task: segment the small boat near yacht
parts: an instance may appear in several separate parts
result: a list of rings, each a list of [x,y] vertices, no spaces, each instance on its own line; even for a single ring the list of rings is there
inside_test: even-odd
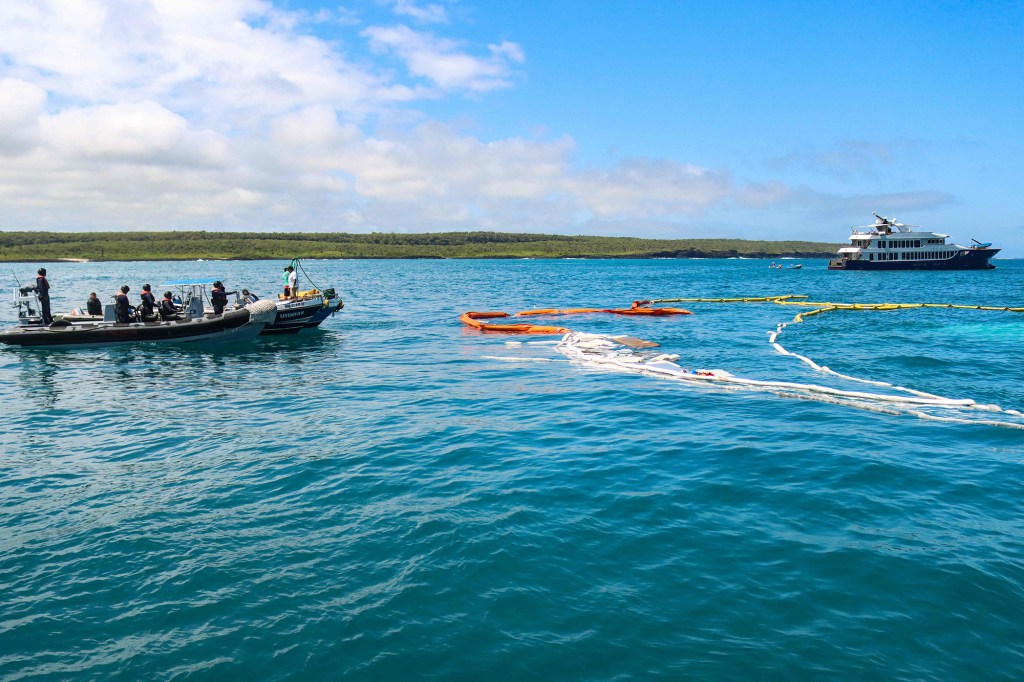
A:
[[[872,225],[852,227],[851,245],[839,249],[837,256],[829,262],[828,270],[961,270],[992,269],[996,267],[988,261],[1002,249],[992,247],[991,243],[984,243],[973,240],[974,246],[962,246],[947,242],[949,235],[921,230],[919,226],[905,224],[872,212],[876,219]]]
[[[316,328],[329,317],[344,308],[344,302],[333,288],[322,288],[315,285],[310,289],[292,291],[290,296],[279,294],[275,302],[277,309],[276,319],[265,327],[262,335],[296,333],[304,329]],[[312,280],[302,267],[302,261],[295,257],[284,271],[295,271],[296,285],[297,290],[297,274],[300,270],[305,280],[312,284]],[[236,306],[243,302],[236,297]]]
[[[285,298],[281,295],[275,302],[277,313],[275,321],[264,328],[261,334],[279,334],[296,333],[304,329],[317,327],[326,319],[344,307],[344,302],[337,295],[334,288],[322,290],[314,289],[296,292],[295,298]]]
[[[14,303],[18,310],[18,325],[0,332],[0,343],[17,346],[42,348],[91,347],[141,342],[212,343],[243,341],[254,338],[276,318],[277,309],[272,301],[258,301],[220,315],[205,314],[201,296],[196,295],[196,285],[183,287],[184,294],[177,319],[161,320],[144,320],[138,315],[133,315],[131,322],[115,322],[113,305],[106,305],[103,317],[78,315],[57,315],[50,326],[43,325],[37,296],[30,286],[14,290]]]

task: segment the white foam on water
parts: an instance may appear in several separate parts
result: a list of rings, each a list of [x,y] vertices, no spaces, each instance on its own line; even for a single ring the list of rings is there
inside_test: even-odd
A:
[[[786,398],[812,400],[880,413],[915,416],[924,419],[948,422],[1024,429],[1024,423],[971,418],[970,411],[980,411],[1024,418],[1022,413],[1015,410],[1005,410],[997,405],[980,404],[970,398],[949,398],[877,381],[840,374],[816,363],[809,358],[788,351],[775,341],[786,324],[781,324],[770,338],[770,343],[780,354],[796,357],[817,371],[855,382],[887,388],[892,392],[855,391],[813,383],[751,379],[734,375],[722,369],[689,370],[678,364],[679,355],[662,353],[655,355],[636,351],[617,341],[615,336],[574,332],[567,333],[556,345],[556,350],[572,361],[586,366],[647,375],[689,382],[767,392]],[[946,411],[945,415],[930,414],[923,409]]]

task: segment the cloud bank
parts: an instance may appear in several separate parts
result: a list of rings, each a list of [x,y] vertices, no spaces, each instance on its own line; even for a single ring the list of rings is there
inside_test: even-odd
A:
[[[515,87],[525,76],[529,57],[518,43],[507,40],[479,46],[437,33],[451,24],[445,5],[392,1],[389,21],[369,22],[352,11],[327,7],[313,13],[287,10],[262,0],[11,0],[0,5],[0,222],[1,229],[209,229],[399,231],[476,229],[575,232],[620,225],[624,234],[646,225],[687,225],[713,207],[759,208],[817,200],[817,193],[776,182],[736,182],[728,172],[667,159],[625,158],[603,167],[579,167],[576,143],[568,136],[483,140],[423,114],[416,105],[479,96]],[[920,204],[948,201],[948,197],[922,194]],[[877,157],[882,151],[861,146],[852,151]]]

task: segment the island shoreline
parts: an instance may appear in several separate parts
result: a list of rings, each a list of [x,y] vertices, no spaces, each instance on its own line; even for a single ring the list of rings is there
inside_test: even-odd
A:
[[[467,232],[423,233],[277,233],[188,231],[118,232],[76,232],[0,231],[0,262],[109,262],[113,261],[278,260],[295,258],[352,260],[539,259],[690,259],[736,258],[767,259],[832,257],[840,245],[820,242],[747,240],[723,238],[707,239],[660,239],[529,233]]]

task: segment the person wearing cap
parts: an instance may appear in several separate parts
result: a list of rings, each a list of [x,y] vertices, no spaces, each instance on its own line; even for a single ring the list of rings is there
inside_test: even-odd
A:
[[[154,296],[151,291],[151,285],[147,283],[143,285],[140,296],[142,300],[143,315],[143,319],[155,317],[155,311],[156,301]]]
[[[50,309],[49,284],[46,275],[46,268],[39,268],[37,272],[36,284],[35,289],[41,309],[42,325],[49,326],[53,321]]]
[[[129,285],[124,285],[120,288],[120,292],[115,297],[115,315],[117,323],[128,323],[132,321],[130,317],[130,302],[128,296],[130,289]]]
[[[98,316],[103,316],[103,309],[101,301],[98,298],[96,292],[92,292],[87,301],[87,311],[89,315]]]

